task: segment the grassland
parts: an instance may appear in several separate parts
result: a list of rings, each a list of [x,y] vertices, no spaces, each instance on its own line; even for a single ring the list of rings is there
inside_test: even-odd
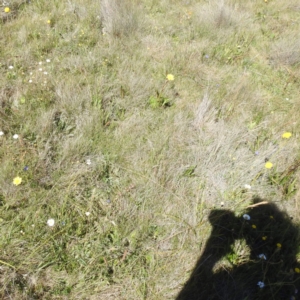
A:
[[[148,300],[174,299],[188,279],[211,232],[208,216],[212,209],[227,209],[239,217],[250,204],[255,196],[273,202],[290,216],[296,224],[299,220],[300,110],[300,10],[299,1],[259,0],[252,1],[146,0],[56,1],[35,0],[27,1],[11,0],[0,7],[0,183],[0,299],[91,299]],[[248,255],[241,243],[227,259],[234,266],[245,260]],[[292,133],[288,139],[281,136],[285,133]],[[266,168],[266,162],[272,162],[272,168]]]

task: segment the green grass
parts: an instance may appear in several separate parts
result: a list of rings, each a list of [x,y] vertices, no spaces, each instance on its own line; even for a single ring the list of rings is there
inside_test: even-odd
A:
[[[29,1],[12,0],[0,8],[0,130],[3,134],[0,138],[0,299],[175,299],[187,281],[212,232],[208,217],[213,209],[231,210],[236,216],[241,216],[256,196],[276,204],[280,209],[293,218],[294,226],[299,220],[299,91],[299,5],[297,1],[228,1],[222,4],[217,1],[98,0],[91,3],[81,0],[71,2],[35,0]],[[232,253],[223,256],[219,263],[234,270],[251,258],[244,237],[236,242]],[[12,180],[19,175],[23,182],[16,187]],[[56,220],[53,228],[46,225],[49,218]],[[282,139],[283,132],[292,132],[290,139]],[[265,161],[272,162],[273,168],[265,169]],[[167,80],[168,74],[174,75],[174,81]],[[4,12],[4,7],[10,7],[10,13]]]

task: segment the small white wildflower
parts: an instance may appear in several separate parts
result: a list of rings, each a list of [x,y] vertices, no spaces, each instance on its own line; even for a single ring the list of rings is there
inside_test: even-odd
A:
[[[34,73],[31,72],[28,74],[32,75]]]
[[[89,212],[85,212],[85,214],[87,217],[92,213]]]
[[[47,75],[49,73],[45,71],[45,72],[42,73],[45,75]]]
[[[266,260],[266,256],[264,254],[260,254],[258,257],[261,259],[262,259]]]
[[[13,137],[13,139],[18,139],[19,135],[18,137],[18,134],[14,134]]]
[[[41,61],[37,64],[42,65],[42,62]]]
[[[0,136],[3,136],[4,134],[4,132],[2,131],[0,131]]]
[[[256,284],[261,288],[263,288],[265,286],[264,282],[260,281]]]
[[[7,68],[11,69],[15,68],[11,65]]]
[[[44,69],[40,68],[37,70],[41,71]]]
[[[245,184],[244,187],[245,189],[249,189],[250,190],[252,188],[251,185],[247,184]]]
[[[55,220],[51,218],[47,220],[47,224],[49,227],[53,227],[55,223]]]
[[[46,59],[46,62],[49,63],[52,61],[50,59]]]
[[[29,83],[32,83],[32,80],[30,78]]]
[[[247,214],[244,214],[243,217],[243,218],[248,221],[252,218]]]
[[[87,165],[91,165],[91,159],[87,159],[86,162]]]

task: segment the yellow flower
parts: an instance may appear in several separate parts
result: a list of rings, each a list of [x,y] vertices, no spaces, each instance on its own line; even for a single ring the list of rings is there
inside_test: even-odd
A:
[[[283,246],[279,243],[276,244],[278,248],[281,248]]]
[[[166,76],[167,80],[172,81],[174,80],[174,75],[173,74],[169,74]]]
[[[267,238],[267,236],[263,236],[262,239],[262,240],[266,240]]]
[[[9,13],[10,12],[10,8],[9,7],[5,7],[4,10],[5,13]]]
[[[256,225],[252,225],[252,228],[255,229],[257,228]]]
[[[47,23],[50,24],[51,24],[51,20],[47,20]]]
[[[287,139],[289,139],[292,135],[292,133],[290,132],[285,132],[282,134],[282,138]]]
[[[21,184],[22,180],[22,178],[18,176],[13,179],[13,184],[17,186]]]
[[[300,273],[300,269],[299,268],[295,268],[295,272],[298,273]]]
[[[266,161],[265,168],[270,169],[274,166],[273,165],[272,163],[268,161],[267,163]]]

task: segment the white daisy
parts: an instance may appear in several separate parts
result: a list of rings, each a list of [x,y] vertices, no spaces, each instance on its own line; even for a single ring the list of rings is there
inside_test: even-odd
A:
[[[47,220],[47,224],[49,227],[53,227],[55,223],[55,220],[51,218]]]

